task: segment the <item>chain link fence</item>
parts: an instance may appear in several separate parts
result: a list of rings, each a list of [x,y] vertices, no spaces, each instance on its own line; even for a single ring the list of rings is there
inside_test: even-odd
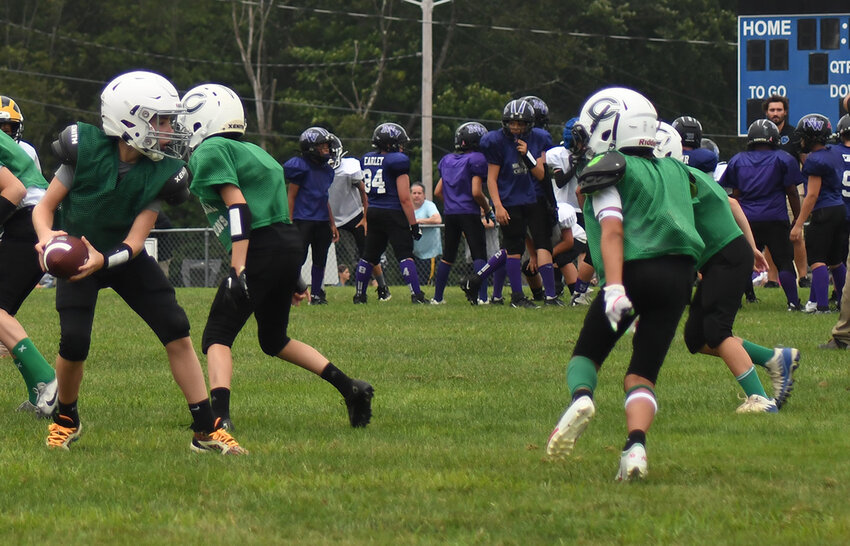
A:
[[[177,228],[172,229],[153,229],[146,243],[147,252],[157,260],[174,287],[215,287],[227,276],[231,259],[211,228]],[[353,236],[344,230],[340,235],[340,241],[330,247],[324,281],[326,285],[338,284],[338,265],[347,265],[353,275],[349,283],[353,285],[354,272],[359,256]],[[465,276],[472,273],[472,265],[467,246],[463,241],[449,279],[449,285],[457,284]],[[389,285],[404,285],[398,263],[390,246],[382,258],[385,276]],[[416,260],[421,285],[431,284],[439,257],[433,260]],[[498,234],[493,228],[487,231],[487,251],[490,256],[498,250]],[[302,276],[309,284],[312,256],[308,254],[307,260],[302,268]],[[421,226],[425,229],[441,229],[442,226]]]

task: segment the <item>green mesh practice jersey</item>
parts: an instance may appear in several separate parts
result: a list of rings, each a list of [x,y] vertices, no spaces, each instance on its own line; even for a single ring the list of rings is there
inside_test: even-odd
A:
[[[190,189],[199,199],[209,222],[217,236],[228,251],[231,247],[228,210],[220,195],[218,186],[228,184],[239,187],[251,212],[251,229],[268,226],[275,223],[290,223],[286,190],[282,166],[262,148],[251,143],[232,140],[224,137],[212,137],[203,141],[193,153],[189,165],[193,176]]]
[[[674,159],[670,159],[685,169],[687,173],[691,174],[697,189],[697,195],[693,204],[696,229],[705,245],[705,249],[697,263],[698,270],[713,256],[733,240],[744,234],[735,220],[731,210],[726,192],[710,175],[696,168],[688,167]]]
[[[94,247],[102,252],[108,252],[124,240],[138,215],[156,199],[166,181],[186,164],[182,161],[168,158],[155,162],[143,155],[119,181],[119,163],[118,140],[104,134],[102,129],[80,122],[77,125],[79,134],[77,157],[71,189],[61,204],[59,218],[61,227],[71,235],[80,237],[84,234]]]
[[[0,130],[0,167],[5,167],[21,181],[24,187],[28,188],[34,186],[45,189],[49,184],[37,167],[35,163],[23,148],[12,138],[4,132]]]
[[[621,196],[624,234],[623,246],[624,262],[670,255],[686,255],[698,260],[705,247],[695,228],[692,201],[691,182],[682,170],[666,161],[629,156],[624,156],[626,160],[625,174],[615,186]],[[584,211],[588,244],[594,266],[603,284],[605,278],[600,244],[601,227],[594,213],[592,195],[585,200]]]

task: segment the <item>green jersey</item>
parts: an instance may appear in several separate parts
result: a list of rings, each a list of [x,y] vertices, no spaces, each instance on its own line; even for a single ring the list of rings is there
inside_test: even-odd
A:
[[[203,141],[192,154],[189,164],[193,176],[190,189],[199,199],[209,222],[217,236],[229,252],[231,247],[228,210],[219,193],[220,185],[231,184],[238,187],[245,198],[251,213],[251,228],[255,229],[277,223],[290,223],[287,197],[282,166],[262,148],[251,143],[238,141],[222,137],[212,137]]]
[[[46,189],[48,185],[47,181],[39,170],[30,156],[21,147],[16,141],[4,132],[0,130],[0,167],[5,167],[21,181],[25,188],[35,187]]]
[[[652,258],[669,255],[686,255],[697,261],[703,252],[704,245],[695,227],[692,203],[692,186],[687,176],[682,170],[666,161],[626,156],[625,173],[615,185],[621,199],[624,232],[623,255],[625,262]],[[606,280],[600,245],[601,227],[594,211],[594,194],[585,200],[583,212],[585,217],[588,247],[601,284]]]
[[[166,181],[186,164],[182,161],[168,158],[155,162],[144,155],[119,179],[119,162],[118,139],[107,136],[101,129],[78,121],[78,147],[73,181],[69,192],[61,204],[59,218],[61,227],[71,235],[78,237],[85,236],[95,248],[102,252],[108,252],[124,240],[138,215],[156,200]]]
[[[726,192],[711,176],[704,172],[695,168],[688,167],[674,159],[672,160],[680,165],[691,175],[697,189],[697,194],[693,205],[696,228],[705,245],[705,249],[697,263],[697,269],[701,269],[706,262],[733,240],[744,234],[738,225],[731,210]]]

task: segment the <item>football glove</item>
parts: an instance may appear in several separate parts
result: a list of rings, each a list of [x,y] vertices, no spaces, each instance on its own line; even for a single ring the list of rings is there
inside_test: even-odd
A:
[[[422,235],[422,232],[420,227],[418,223],[414,223],[416,224],[410,224],[410,232],[413,239],[417,241],[421,239]]]
[[[612,330],[617,331],[620,321],[626,316],[633,314],[633,307],[632,303],[625,292],[624,286],[620,284],[613,284],[604,286],[603,292],[605,305],[605,312],[608,318]]]
[[[494,224],[496,223],[495,214],[492,208],[486,213],[485,214],[485,219]]]
[[[251,300],[248,292],[246,272],[244,268],[238,274],[235,268],[231,267],[228,277],[225,280],[225,296],[237,309]]]

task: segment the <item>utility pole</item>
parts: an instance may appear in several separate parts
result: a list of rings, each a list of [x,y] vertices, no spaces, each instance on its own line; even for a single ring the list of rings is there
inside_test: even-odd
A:
[[[403,0],[421,7],[422,11],[422,70],[421,93],[422,112],[421,129],[421,139],[422,143],[421,154],[422,167],[421,180],[425,187],[427,199],[433,199],[433,182],[432,119],[432,102],[433,82],[432,71],[433,65],[432,18],[433,7],[449,2],[451,0]]]

